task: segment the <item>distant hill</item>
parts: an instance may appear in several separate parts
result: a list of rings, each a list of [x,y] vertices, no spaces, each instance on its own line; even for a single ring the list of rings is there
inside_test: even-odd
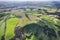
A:
[[[1,7],[4,8],[12,8],[20,6],[20,7],[23,6],[37,6],[42,7],[40,6],[51,7],[55,7],[60,8],[60,2],[56,1],[45,1],[37,2],[39,1],[32,2],[26,1],[28,2],[2,2],[4,1],[0,2],[0,9]]]

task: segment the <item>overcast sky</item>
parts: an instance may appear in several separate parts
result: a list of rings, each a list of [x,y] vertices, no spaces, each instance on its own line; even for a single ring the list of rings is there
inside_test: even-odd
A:
[[[60,0],[0,0],[1,1],[60,1]]]

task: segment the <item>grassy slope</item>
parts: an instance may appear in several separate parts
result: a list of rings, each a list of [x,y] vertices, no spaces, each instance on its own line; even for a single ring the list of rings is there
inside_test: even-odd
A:
[[[19,19],[17,18],[11,18],[7,20],[7,24],[6,27],[7,25],[6,34],[6,40],[7,40],[14,35],[14,28],[16,25]],[[0,40],[1,40],[1,36],[3,35],[4,29],[4,25],[3,23],[0,27]]]
[[[9,18],[11,19],[7,20],[7,24],[6,27],[7,25],[6,34],[6,40],[13,36],[14,36],[14,28],[16,25],[19,19],[17,18]]]
[[[1,40],[1,36],[3,35],[4,29],[4,22],[0,27],[0,40]]]
[[[12,18],[11,16],[11,18],[7,20],[7,24],[6,27],[7,25],[6,34],[6,40],[7,40],[12,37],[14,36],[14,28],[16,25],[19,19],[17,18]],[[23,18],[20,18],[21,23],[20,21],[19,24],[20,26],[24,26],[25,25],[33,22],[35,20],[30,16],[33,21],[32,21],[28,19],[24,16]],[[52,22],[59,25],[60,24],[60,20],[58,23],[57,20],[54,19],[54,20],[49,17],[50,16],[44,15],[42,16],[41,17],[43,18],[50,21],[53,20]],[[3,33],[4,25],[5,24],[2,24],[2,26],[0,28],[0,39]],[[33,38],[33,35],[32,38],[30,40],[34,39]],[[55,23],[56,20],[57,23]],[[30,39],[25,39],[28,40]]]

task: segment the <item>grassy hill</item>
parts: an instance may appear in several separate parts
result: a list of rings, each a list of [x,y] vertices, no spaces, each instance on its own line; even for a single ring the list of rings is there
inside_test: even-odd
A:
[[[5,16],[7,16],[7,15],[3,15],[3,19],[0,20],[1,25],[0,25],[0,40],[1,40],[2,37],[4,33],[4,28],[5,28],[5,26],[6,26],[6,32],[5,32],[5,40],[9,40],[9,39],[14,40],[13,38],[14,38],[14,36],[20,36],[16,38],[16,40],[24,39],[25,38],[25,40],[57,40],[57,39],[60,40],[60,19],[59,20],[57,15],[50,15],[50,14],[48,15],[45,13],[45,11],[42,10],[36,10],[35,11],[33,10],[33,11],[26,10],[27,11],[13,10],[8,12],[4,12],[5,14],[10,14],[8,15],[8,19],[6,20],[6,25],[5,25],[5,21],[3,21],[5,17]],[[2,15],[3,13],[1,13]],[[4,22],[2,23],[2,21]],[[16,30],[15,28],[17,28]],[[22,34],[20,35],[20,33]],[[22,35],[24,36],[22,37]],[[22,38],[20,38],[21,36]],[[38,30],[38,31],[35,31]],[[17,32],[14,32],[17,31]],[[1,17],[2,18],[2,17]],[[37,28],[37,29],[36,29]],[[17,33],[17,34],[16,33]]]

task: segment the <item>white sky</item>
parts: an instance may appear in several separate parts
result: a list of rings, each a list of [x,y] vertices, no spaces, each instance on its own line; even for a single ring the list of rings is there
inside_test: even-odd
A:
[[[0,0],[1,1],[60,1],[60,0]]]

